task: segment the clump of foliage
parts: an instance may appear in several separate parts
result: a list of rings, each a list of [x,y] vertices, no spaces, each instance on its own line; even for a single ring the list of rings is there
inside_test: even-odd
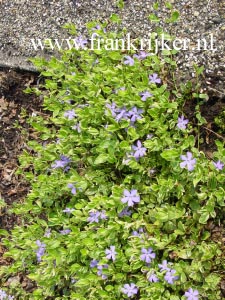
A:
[[[225,181],[224,164],[225,150],[222,142],[217,141],[218,151],[214,153],[214,161],[209,161],[196,145],[196,129],[182,112],[184,101],[181,94],[168,89],[165,72],[168,65],[175,65],[171,59],[141,53],[100,50],[73,49],[63,51],[60,59],[52,58],[49,62],[36,59],[35,63],[41,70],[42,76],[46,77],[45,84],[44,109],[49,112],[47,118],[42,114],[31,117],[29,121],[38,135],[38,140],[31,140],[28,144],[30,151],[26,150],[20,158],[20,171],[30,183],[32,188],[24,203],[16,205],[13,210],[21,217],[21,225],[13,229],[10,239],[5,239],[4,243],[9,249],[6,255],[15,261],[10,266],[2,270],[2,276],[21,272],[36,283],[37,288],[30,293],[14,288],[14,292],[24,299],[61,299],[92,300],[101,299],[114,300],[118,299],[161,300],[221,299],[219,286],[222,261],[220,243],[212,241],[210,231],[205,228],[207,221],[220,218],[220,212],[224,204],[225,191],[224,186]],[[91,32],[93,27],[100,36],[114,38],[118,34],[103,31],[105,25],[88,24]]]
[[[218,127],[219,128],[219,132],[224,134],[225,132],[225,110],[221,112],[215,119],[215,123]]]

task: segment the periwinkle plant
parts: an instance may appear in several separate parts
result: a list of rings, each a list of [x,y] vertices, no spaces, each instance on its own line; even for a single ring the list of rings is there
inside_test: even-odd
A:
[[[44,108],[49,111],[49,117],[36,116],[29,119],[35,126],[39,140],[28,142],[33,151],[20,156],[20,171],[30,182],[32,188],[24,203],[15,206],[14,211],[24,219],[24,225],[14,228],[11,238],[4,241],[9,250],[7,255],[14,259],[14,263],[3,271],[7,274],[25,272],[29,278],[36,282],[37,287],[31,295],[24,290],[20,299],[64,299],[93,300],[100,299],[115,300],[131,298],[141,300],[170,300],[201,299],[220,300],[219,284],[220,248],[210,237],[210,233],[204,226],[209,219],[216,218],[224,202],[225,194],[224,151],[222,142],[217,141],[218,150],[214,154],[214,160],[210,161],[195,145],[195,125],[182,110],[184,102],[182,97],[177,98],[168,87],[163,71],[171,61],[149,53],[131,51],[127,53],[103,50],[85,50],[88,41],[83,37],[77,36],[77,42],[82,46],[80,50],[73,49],[64,51],[60,59],[53,58],[49,62],[36,59],[36,66],[40,68],[41,74],[47,77],[45,84]],[[88,27],[92,33],[96,30],[106,38],[122,37],[104,30],[105,24],[90,23]]]

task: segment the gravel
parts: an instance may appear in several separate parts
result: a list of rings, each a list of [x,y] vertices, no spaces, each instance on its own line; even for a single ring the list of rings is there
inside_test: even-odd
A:
[[[165,32],[170,33],[179,38],[187,38],[191,40],[192,47],[187,50],[181,50],[177,56],[178,68],[177,73],[180,79],[184,81],[190,79],[194,76],[193,69],[193,63],[205,66],[205,73],[204,71],[205,78],[204,83],[206,91],[212,96],[225,98],[225,86],[224,88],[225,70],[224,41],[225,35],[225,2],[221,0],[183,0],[177,1],[173,0],[167,1],[163,0],[159,0],[159,11],[154,11],[152,4],[154,0],[124,0],[125,5],[123,10],[118,9],[116,0],[107,1],[107,0],[35,0],[17,0],[12,1],[4,0],[0,0],[0,66],[7,66],[20,68],[34,71],[34,67],[28,61],[29,57],[39,56],[43,56],[47,58],[54,53],[47,50],[41,51],[37,51],[32,47],[31,39],[44,39],[48,38],[59,39],[68,37],[68,32],[60,27],[69,21],[75,23],[79,34],[86,34],[85,26],[86,22],[95,20],[104,21],[113,13],[118,14],[122,20],[121,27],[126,27],[131,34],[132,37],[141,38],[147,37],[149,33],[153,31],[156,25],[149,21],[148,16],[154,12],[162,21],[158,25],[162,26]],[[214,45],[217,49],[216,51],[206,50],[191,50],[196,44],[197,39],[204,38],[209,41],[211,33],[213,35]],[[173,10],[178,10],[180,14],[180,18],[176,23],[168,25],[165,20],[169,16],[169,11],[166,7],[165,2],[173,3]],[[115,26],[112,30],[116,30]]]

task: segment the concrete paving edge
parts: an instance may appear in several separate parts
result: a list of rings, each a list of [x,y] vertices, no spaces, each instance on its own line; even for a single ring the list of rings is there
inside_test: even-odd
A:
[[[38,72],[36,68],[32,64],[32,63],[25,59],[23,56],[13,57],[5,55],[2,53],[0,53],[0,68],[9,68],[17,70],[32,72],[33,72],[37,73]]]

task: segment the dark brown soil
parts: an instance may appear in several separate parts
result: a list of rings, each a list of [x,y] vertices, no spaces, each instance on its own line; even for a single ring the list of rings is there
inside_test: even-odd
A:
[[[207,101],[203,101],[198,99],[192,99],[186,102],[184,109],[184,111],[188,118],[193,124],[197,124],[197,120],[195,118],[195,109],[198,102],[203,102],[200,106],[200,111],[202,116],[206,119],[207,123],[203,125],[199,128],[200,132],[201,144],[200,148],[206,153],[211,160],[212,156],[212,152],[217,149],[215,145],[215,140],[218,139],[225,142],[225,137],[218,133],[219,129],[216,125],[214,121],[215,117],[219,115],[225,108],[225,98],[219,98],[211,95]]]
[[[25,110],[27,111],[27,115],[34,113],[36,111],[41,109],[41,100],[34,95],[25,94],[23,91],[26,87],[30,87],[37,84],[38,75],[30,73],[17,72],[10,70],[4,70],[0,69],[0,199],[2,199],[6,202],[7,206],[1,209],[0,206],[0,229],[11,230],[15,225],[19,224],[19,219],[14,215],[9,213],[8,210],[13,202],[22,202],[30,187],[20,176],[16,175],[16,171],[18,164],[18,157],[26,146],[26,138],[32,135],[32,130],[25,121]],[[0,240],[0,266],[11,262],[7,259],[3,258],[4,248],[1,244],[1,238]]]
[[[18,156],[26,146],[26,139],[32,132],[25,120],[25,110],[28,116],[40,109],[41,103],[40,99],[34,95],[25,94],[23,91],[26,87],[36,85],[38,76],[30,73],[25,73],[8,70],[6,71],[0,70],[0,137],[1,135],[0,144],[0,190],[1,196],[5,201],[9,205],[15,201],[22,201],[28,190],[27,184],[21,180],[15,173],[18,163]],[[1,220],[2,223],[6,229],[11,228],[13,224],[9,224],[14,221],[10,219],[14,216],[8,216],[2,215]]]

